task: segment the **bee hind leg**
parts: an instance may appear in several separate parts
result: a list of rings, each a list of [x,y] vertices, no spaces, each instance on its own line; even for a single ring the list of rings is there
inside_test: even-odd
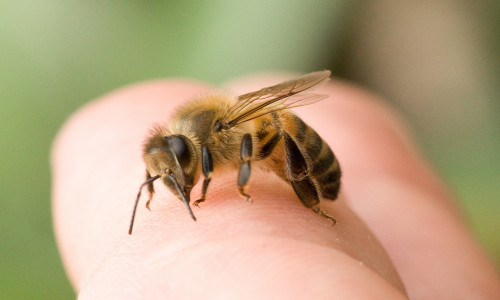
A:
[[[310,208],[316,213],[323,217],[327,218],[328,219],[332,222],[332,225],[335,225],[337,222],[335,218],[325,212],[326,211],[321,210],[319,206],[318,205],[314,205],[314,206]]]
[[[336,219],[319,208],[320,198],[317,188],[314,184],[309,175],[308,168],[305,158],[293,139],[287,134],[285,136],[285,142],[287,161],[291,174],[290,182],[296,194],[306,208],[311,208],[316,213],[332,221],[332,225],[336,225]]]
[[[252,144],[252,139],[250,134],[245,134],[242,139],[240,155],[242,162],[240,166],[237,183],[238,184],[238,188],[240,195],[244,197],[248,202],[252,202],[250,195],[245,192],[246,187],[251,173],[250,160],[252,156],[253,147]]]
[[[298,181],[290,181],[291,184],[296,194],[304,205],[305,207],[310,208],[316,213],[321,216],[328,219],[332,222],[332,225],[335,225],[337,221],[335,218],[324,211],[319,207],[320,199],[316,188],[309,177],[303,179]]]
[[[204,202],[206,199],[207,190],[210,182],[213,171],[213,161],[211,153],[206,146],[202,146],[202,169],[205,177],[203,182],[202,193],[201,198],[197,200],[192,204],[198,207],[199,207],[199,203]]]

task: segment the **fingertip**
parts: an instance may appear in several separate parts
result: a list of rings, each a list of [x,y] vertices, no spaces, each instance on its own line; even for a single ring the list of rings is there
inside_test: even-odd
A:
[[[389,259],[370,231],[345,202],[342,195],[337,203],[327,206],[340,221],[334,229],[323,219],[304,207],[289,187],[268,173],[254,172],[260,181],[251,188],[256,203],[248,204],[237,196],[234,174],[227,174],[214,181],[206,207],[198,213],[198,222],[194,222],[181,204],[165,189],[158,189],[152,212],[141,209],[138,213],[138,224],[132,236],[126,234],[133,201],[144,175],[144,165],[140,158],[142,140],[152,124],[166,122],[169,115],[177,105],[210,89],[207,85],[186,81],[171,80],[144,83],[118,90],[87,105],[69,119],[54,142],[52,157],[53,175],[53,206],[56,235],[67,270],[77,290],[84,281],[97,283],[105,288],[109,278],[121,281],[115,286],[123,288],[141,276],[137,286],[141,291],[149,287],[147,279],[156,276],[169,288],[169,279],[183,278],[192,279],[187,272],[195,259],[199,259],[200,273],[195,275],[198,280],[214,271],[204,265],[205,252],[199,252],[197,257],[186,255],[180,269],[166,277],[164,268],[155,262],[171,261],[193,249],[207,247],[214,251],[213,262],[232,263],[223,248],[211,248],[208,242],[228,241],[227,248],[245,246],[244,261],[248,257],[259,259],[252,250],[268,246],[254,243],[262,237],[298,240],[312,246],[329,247],[358,258],[393,286],[404,289]],[[448,279],[461,273],[460,255],[450,256],[455,248],[467,248],[472,257],[482,257],[464,233],[456,228],[458,222],[434,206],[445,198],[437,196],[443,189],[419,155],[398,118],[374,96],[348,84],[335,81],[319,89],[332,97],[317,104],[297,109],[297,113],[326,140],[336,154],[344,171],[343,194],[350,198],[349,202],[381,239],[407,281],[417,287],[419,282],[438,285],[442,281],[425,275],[445,274]],[[284,79],[277,77],[240,81],[235,94],[254,90],[277,83]],[[438,261],[454,272],[418,273],[430,260]],[[431,240],[440,251],[452,245],[445,255],[433,255]],[[241,235],[251,236],[245,245],[230,240]],[[176,281],[183,288],[190,287],[189,283]],[[104,264],[107,277],[101,277]],[[448,246],[442,239],[447,236]],[[394,193],[395,185],[400,193]],[[468,261],[473,266],[474,258]]]
[[[140,209],[133,236],[127,235],[127,228],[133,200],[144,174],[140,148],[145,135],[152,124],[167,121],[169,115],[177,105],[208,90],[204,85],[183,81],[160,81],[134,85],[109,94],[87,105],[71,117],[58,136],[54,146],[52,160],[54,172],[54,184],[53,205],[56,233],[64,261],[71,279],[78,289],[88,274],[89,267],[98,268],[96,264],[111,257],[113,251],[124,251],[124,255],[135,253],[147,253],[152,249],[159,249],[161,256],[200,243],[216,239],[223,239],[240,234],[266,233],[333,247],[339,246],[329,222],[305,208],[290,188],[272,174],[261,172],[253,173],[260,181],[252,186],[252,196],[260,201],[250,205],[237,196],[234,174],[228,174],[214,180],[210,192],[210,205],[198,213],[199,221],[194,223],[183,207],[166,189],[158,188],[152,213]],[[341,202],[332,206],[339,214],[342,225],[335,225],[339,233],[343,234],[342,244],[352,250],[353,257],[363,257],[362,245],[368,243],[360,237],[372,236],[360,220],[349,214],[349,209]],[[365,255],[366,263],[386,275],[385,278],[396,286],[402,286],[382,249],[377,255]],[[380,248],[373,237],[368,244]],[[267,87],[273,82],[261,83]],[[199,193],[199,188],[192,192]]]

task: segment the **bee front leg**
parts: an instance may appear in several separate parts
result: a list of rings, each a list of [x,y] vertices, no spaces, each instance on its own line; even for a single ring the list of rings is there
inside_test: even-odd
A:
[[[139,189],[134,206],[132,215],[129,227],[129,235],[133,234],[132,233],[135,217],[137,208],[140,198],[142,190],[144,186],[147,186],[149,194],[149,198],[147,202],[146,206],[149,210],[149,204],[151,200],[154,193],[154,191],[153,182],[158,179],[161,178],[161,175],[157,175],[153,177],[152,178],[147,170],[146,173],[146,182],[142,183]]]
[[[245,134],[242,139],[240,155],[242,162],[240,166],[238,177],[238,187],[240,195],[246,198],[247,201],[251,202],[252,200],[249,194],[248,195],[245,191],[251,173],[250,162],[252,155],[253,148],[252,143],[252,139],[250,134]]]
[[[211,153],[206,146],[202,146],[202,169],[205,177],[203,183],[202,191],[202,195],[200,199],[196,200],[193,204],[194,205],[198,207],[199,207],[199,203],[204,202],[206,199],[206,195],[209,184],[211,180],[211,177],[213,173],[213,161]]]
[[[146,178],[148,194],[148,200],[146,203],[146,207],[148,210],[152,210],[150,208],[150,204],[153,196],[155,192],[154,190],[153,181],[150,179],[152,178],[149,172],[147,170],[146,172]]]

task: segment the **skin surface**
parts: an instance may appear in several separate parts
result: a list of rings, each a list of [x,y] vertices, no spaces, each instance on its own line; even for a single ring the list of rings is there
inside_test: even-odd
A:
[[[175,107],[203,93],[213,91],[213,87],[190,81],[164,80],[138,84],[116,91],[88,104],[71,117],[58,135],[53,148],[52,163],[54,173],[53,204],[55,229],[64,264],[80,299],[192,299],[196,297],[237,299],[256,298],[283,299],[411,299],[495,299],[500,293],[500,284],[493,268],[464,225],[447,190],[422,158],[395,115],[372,95],[346,83],[333,81],[317,90],[332,96],[320,103],[296,109],[296,113],[322,136],[337,156],[344,171],[340,197],[334,202],[323,200],[320,206],[339,221],[336,226],[303,206],[291,188],[273,174],[253,168],[248,191],[254,201],[249,204],[238,195],[236,186],[237,170],[214,174],[206,201],[193,209],[198,221],[193,221],[182,204],[159,182],[155,183],[156,193],[149,212],[144,206],[146,197],[140,201],[133,236],[127,234],[133,203],[139,186],[144,180],[144,164],[141,159],[142,142],[153,124],[164,124]],[[227,86],[238,95],[280,82],[284,77],[260,76],[235,81]],[[192,202],[200,196],[201,180],[191,193]]]

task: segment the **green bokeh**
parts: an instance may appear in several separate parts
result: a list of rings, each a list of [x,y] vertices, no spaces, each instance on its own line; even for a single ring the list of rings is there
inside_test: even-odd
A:
[[[0,0],[0,153],[1,160],[0,187],[3,201],[0,222],[0,299],[66,299],[76,297],[63,270],[57,251],[52,228],[50,201],[51,186],[49,156],[52,141],[58,129],[68,116],[87,101],[126,84],[161,77],[187,77],[217,83],[236,76],[259,71],[273,70],[305,72],[330,68],[339,58],[337,48],[345,38],[345,22],[351,7],[341,0],[305,1],[293,0],[271,1],[68,1],[4,1]],[[473,227],[490,252],[500,262],[500,243],[497,236],[499,204],[499,177],[493,161],[490,168],[477,170],[477,164],[461,168],[462,172],[455,172],[453,167],[465,157],[445,155],[427,145],[439,167],[460,196]],[[499,158],[492,150],[480,158],[485,160]],[[471,170],[482,175],[472,180],[468,174]]]

